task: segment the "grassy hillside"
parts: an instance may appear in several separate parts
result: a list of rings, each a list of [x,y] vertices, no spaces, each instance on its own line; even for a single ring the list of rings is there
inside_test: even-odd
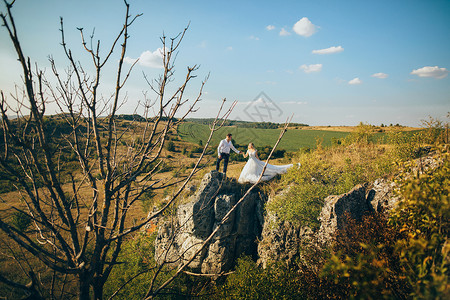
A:
[[[330,146],[333,138],[337,139],[341,139],[347,136],[349,132],[343,132],[319,130],[312,130],[292,129],[287,131],[277,149],[284,149],[288,151],[296,151],[303,147],[315,148],[318,139],[325,146]],[[213,138],[212,145],[214,146],[229,133],[233,134],[234,143],[242,146],[246,145],[250,142],[253,142],[257,148],[267,145],[273,145],[276,141],[280,133],[280,129],[268,129],[244,128],[237,126],[228,126],[220,129],[216,132]],[[186,141],[198,144],[205,143],[209,135],[209,129],[208,125],[192,123],[182,123],[178,128],[178,136]]]

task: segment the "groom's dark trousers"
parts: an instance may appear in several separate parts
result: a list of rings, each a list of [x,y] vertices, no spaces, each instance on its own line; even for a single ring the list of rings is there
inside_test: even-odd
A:
[[[221,153],[220,156],[221,157],[217,159],[216,166],[216,171],[219,171],[220,163],[220,162],[223,158],[224,162],[223,169],[223,173],[226,173],[227,169],[228,161],[229,163],[229,158],[230,154],[228,153]]]

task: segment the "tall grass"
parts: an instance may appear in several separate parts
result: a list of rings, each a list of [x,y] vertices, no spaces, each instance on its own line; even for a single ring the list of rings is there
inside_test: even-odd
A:
[[[267,203],[266,209],[276,213],[280,219],[292,222],[296,224],[309,226],[314,228],[319,225],[317,218],[322,208],[325,196],[346,193],[356,185],[372,181],[391,172],[393,168],[390,152],[387,147],[370,144],[365,145],[359,144],[353,144],[348,146],[341,146],[329,148],[319,148],[315,151],[299,153],[295,160],[300,162],[301,166],[290,170],[281,180],[277,188],[283,188],[291,186],[287,192]]]
[[[289,186],[288,190],[280,196],[275,198],[266,205],[266,209],[277,214],[281,221],[289,221],[301,226],[306,225],[315,229],[319,224],[317,218],[323,206],[325,198],[330,195],[337,195],[349,192],[355,185],[373,182],[378,178],[392,175],[400,162],[415,158],[423,154],[420,150],[424,145],[423,140],[430,141],[430,139],[424,139],[424,135],[428,134],[428,130],[412,132],[405,132],[400,130],[388,132],[388,139],[380,139],[379,134],[371,125],[360,123],[354,131],[338,142],[334,142],[332,147],[325,148],[318,141],[316,149],[305,151],[301,149],[293,156],[293,160],[300,163],[301,167],[292,169],[277,183],[273,184],[273,189],[284,189]],[[436,136],[436,129],[433,129],[432,134]]]

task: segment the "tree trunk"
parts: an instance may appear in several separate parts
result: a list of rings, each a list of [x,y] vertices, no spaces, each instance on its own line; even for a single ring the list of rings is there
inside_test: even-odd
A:
[[[94,289],[94,299],[99,300],[103,299],[103,290],[104,284],[103,280],[99,279],[95,280],[94,278],[93,291]]]
[[[82,300],[90,299],[90,285],[89,283],[87,271],[82,271],[80,275],[79,276],[79,299]]]

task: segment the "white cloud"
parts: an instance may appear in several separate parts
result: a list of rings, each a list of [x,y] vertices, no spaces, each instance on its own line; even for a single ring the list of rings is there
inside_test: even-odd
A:
[[[348,84],[353,85],[361,84],[363,82],[357,77],[353,79],[348,82]]]
[[[448,75],[449,71],[445,68],[441,68],[437,66],[432,67],[430,66],[426,66],[412,71],[410,74],[416,75],[420,77],[434,77],[432,78],[440,79],[444,78]]]
[[[306,37],[308,37],[314,34],[317,30],[316,31],[317,26],[311,23],[311,22],[307,17],[303,17],[293,26],[293,30],[299,35]]]
[[[291,33],[287,31],[286,31],[283,27],[279,33],[280,36],[286,36],[291,35]]]
[[[259,37],[258,37],[251,35],[249,38],[253,40],[259,40]]]
[[[313,54],[331,54],[338,53],[344,51],[344,48],[341,46],[334,46],[327,48],[323,49],[315,50],[312,51]]]
[[[267,27],[266,25],[266,30],[270,31],[275,29],[275,26],[273,25],[268,25]]]
[[[225,49],[228,51],[232,51],[233,49],[233,47],[231,46],[229,46]]]
[[[380,72],[381,73],[375,73],[372,75],[371,76],[376,78],[383,79],[387,78],[388,76],[388,74]]]
[[[322,64],[315,64],[305,65],[305,64],[299,67],[299,68],[303,70],[304,70],[305,73],[320,72],[322,69]]]
[[[151,68],[163,68],[163,49],[161,48],[156,49],[158,50],[153,51],[153,52],[148,50],[143,52],[138,59],[139,59],[138,63],[139,65]],[[131,64],[135,63],[137,59],[134,59],[129,57],[125,57],[124,62]]]

